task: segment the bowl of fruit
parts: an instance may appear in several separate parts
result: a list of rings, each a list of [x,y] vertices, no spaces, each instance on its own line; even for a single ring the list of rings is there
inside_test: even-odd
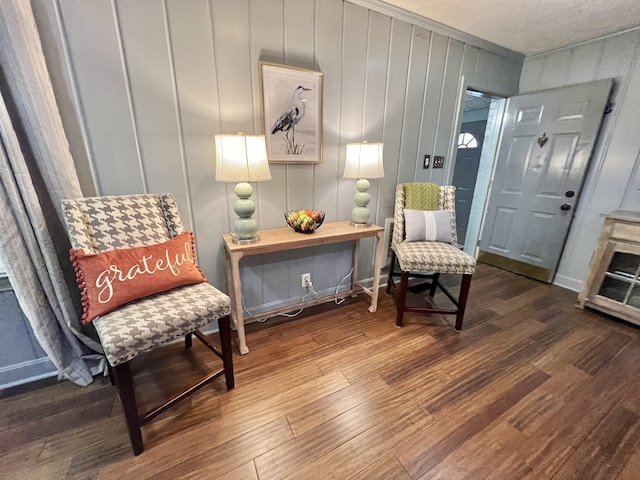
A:
[[[297,232],[306,234],[313,233],[316,229],[320,227],[323,222],[325,216],[324,212],[317,210],[310,210],[296,210],[286,211],[284,215],[288,225]]]

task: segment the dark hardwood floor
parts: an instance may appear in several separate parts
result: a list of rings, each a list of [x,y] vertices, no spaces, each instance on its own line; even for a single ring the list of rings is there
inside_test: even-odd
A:
[[[272,319],[265,324],[248,326],[249,355],[234,354],[237,388],[227,393],[223,378],[143,428],[146,452],[133,457],[116,391],[104,377],[84,389],[67,382],[50,381],[0,392],[0,479],[164,479],[191,478],[214,479],[508,479],[640,479],[640,329],[597,313],[575,309],[576,293],[480,264],[473,281],[462,333],[452,329],[454,317],[405,315],[405,327],[395,327],[394,304],[383,292],[377,314],[368,314],[365,296],[314,308],[291,321]],[[195,344],[191,352],[176,344],[158,350],[132,365],[141,404],[183,382],[188,383],[191,372],[204,370],[209,357]]]

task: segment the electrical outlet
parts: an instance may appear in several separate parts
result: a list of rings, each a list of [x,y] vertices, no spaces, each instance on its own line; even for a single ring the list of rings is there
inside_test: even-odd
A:
[[[428,154],[426,155],[424,155],[423,164],[423,169],[428,169],[430,166],[430,155]]]
[[[301,275],[301,285],[303,288],[311,285],[311,274],[309,273],[305,273]]]
[[[433,168],[443,168],[444,166],[444,156],[434,156],[433,163]]]

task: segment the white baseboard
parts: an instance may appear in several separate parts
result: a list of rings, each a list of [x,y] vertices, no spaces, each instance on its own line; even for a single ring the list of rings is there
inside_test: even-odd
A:
[[[261,305],[247,309],[250,313],[250,315],[256,315],[276,309],[290,306],[293,311],[295,311],[297,303],[301,300],[301,296],[296,298],[291,298],[284,301],[280,300]],[[319,298],[337,293],[347,292],[349,288],[349,284],[348,282],[341,285],[336,293],[336,287],[334,287],[323,289],[317,291]],[[370,288],[373,282],[373,278],[371,276],[370,278],[362,279],[358,282],[369,288]],[[385,273],[380,275],[379,287],[383,287],[386,286],[387,278],[387,274]],[[308,295],[305,300],[308,300],[315,297]]]
[[[5,389],[51,377],[58,375],[58,372],[48,358],[41,358],[3,367],[0,367],[0,390]],[[286,301],[278,301],[263,305],[253,310],[267,311],[285,306],[290,306],[294,311],[296,307],[295,298],[292,304],[292,298]],[[218,331],[217,322],[212,322],[203,329],[203,333],[207,334],[211,334]],[[330,295],[336,293],[336,287],[325,289],[316,292],[321,296]],[[380,287],[384,287],[386,283],[387,274],[382,274],[380,278]],[[370,287],[373,281],[372,277],[359,282]],[[349,284],[347,283],[340,286],[339,292],[348,290]],[[184,342],[182,336],[169,343]]]
[[[558,274],[557,273],[552,284],[577,292],[581,290],[583,282],[582,280],[577,279]]]
[[[261,313],[284,307],[290,306],[292,311],[296,311],[296,302],[299,301],[299,297],[294,299],[288,299],[285,301],[278,301],[272,302],[248,309],[251,315],[257,315]],[[218,332],[217,322],[212,322],[203,328],[202,332],[206,334],[212,334]],[[336,293],[336,287],[325,289],[323,289],[317,292],[320,297],[330,295]],[[380,277],[379,288],[385,287],[386,286],[388,275],[383,273]],[[373,282],[373,277],[360,280],[360,283],[370,288]],[[350,284],[345,284],[338,290],[338,294],[343,291],[347,293]],[[183,341],[181,337],[170,343],[180,342]],[[258,321],[254,319],[253,322]]]
[[[298,297],[294,297],[284,300],[278,300],[264,304],[262,304],[256,307],[247,308],[251,315],[256,315],[276,309],[290,306],[292,310],[296,309],[298,304],[302,301],[302,296]],[[319,290],[315,290],[319,297],[326,296],[344,291],[346,292],[349,288],[349,284],[348,282],[341,285],[336,293],[336,287],[332,287]],[[311,294],[307,294],[304,301],[309,300],[317,297]],[[247,313],[245,310],[245,316]]]
[[[41,359],[32,360],[0,368],[0,390],[59,375],[57,371],[48,358],[39,358]]]

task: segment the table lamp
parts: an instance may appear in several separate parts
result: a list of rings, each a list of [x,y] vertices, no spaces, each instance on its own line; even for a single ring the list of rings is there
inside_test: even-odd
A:
[[[216,154],[216,169],[215,180],[222,182],[239,182],[235,187],[235,192],[238,197],[234,205],[234,210],[238,217],[234,223],[234,231],[232,235],[232,242],[239,244],[251,244],[259,241],[259,235],[257,235],[257,222],[252,216],[255,211],[255,205],[251,197],[254,188],[247,182],[257,182],[271,179],[267,156],[265,135],[252,135],[241,133],[235,134],[221,134],[215,135]]]
[[[370,212],[367,206],[370,200],[370,196],[368,192],[370,185],[368,179],[375,179],[384,177],[383,166],[383,143],[372,143],[365,142],[361,143],[350,143],[346,145],[346,163],[343,178],[358,179],[356,184],[357,191],[354,197],[354,201],[356,206],[352,211],[351,225],[355,227],[367,227],[371,225],[368,221],[370,217]]]

